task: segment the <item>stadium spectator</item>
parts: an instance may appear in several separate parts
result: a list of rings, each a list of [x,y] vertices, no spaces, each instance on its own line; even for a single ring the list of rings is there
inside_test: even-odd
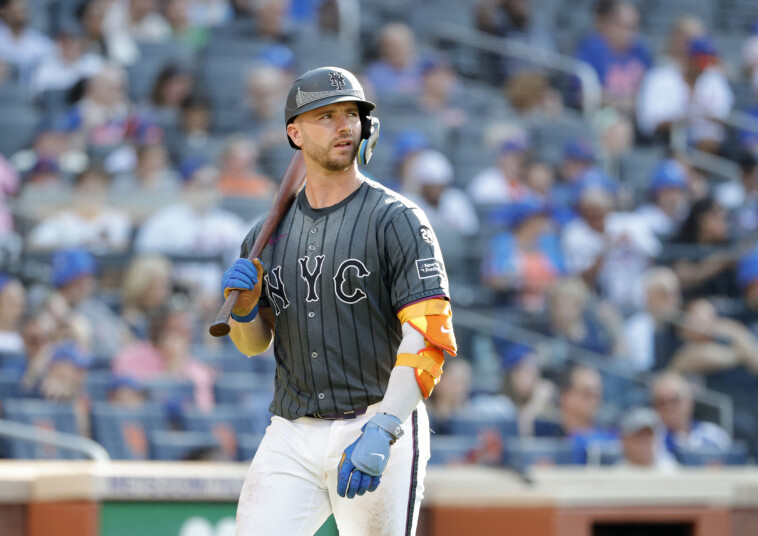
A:
[[[638,96],[637,121],[640,131],[648,136],[656,135],[668,140],[672,127],[686,121],[689,136],[699,149],[715,153],[725,139],[725,130],[720,121],[728,116],[734,103],[734,96],[721,66],[717,51],[710,37],[702,36],[689,41],[688,61],[684,69],[672,64],[660,66],[650,72],[644,80]]]
[[[0,5],[0,61],[7,65],[14,67],[20,80],[25,87],[28,83],[33,72],[44,59],[54,54],[55,46],[48,36],[29,26],[29,6],[27,0],[7,0]],[[6,68],[5,78],[8,74]]]
[[[158,4],[156,0],[116,0],[109,3],[104,16],[104,29],[107,34],[127,34],[137,41],[148,42],[164,42],[170,39],[172,34],[171,28],[158,9]]]
[[[4,156],[0,155],[0,238],[4,235],[8,235],[14,231],[14,224],[11,209],[6,200],[14,196],[18,191],[20,184],[20,177],[17,171]]]
[[[122,298],[121,317],[131,330],[134,338],[145,341],[148,337],[149,315],[151,311],[168,303],[172,290],[171,274],[172,266],[170,259],[160,255],[146,254],[134,256],[131,260],[125,272],[121,288]]]
[[[166,0],[162,6],[162,13],[166,21],[171,28],[172,35],[172,39],[178,41],[186,43],[195,50],[200,50],[206,45],[209,39],[209,32],[205,25],[200,25],[198,20],[193,19],[191,11],[194,6],[189,0]],[[198,1],[194,5],[199,5]]]
[[[673,456],[678,457],[682,448],[705,448],[725,451],[731,447],[732,441],[728,433],[715,423],[696,420],[694,416],[694,401],[692,387],[688,381],[680,375],[672,373],[665,373],[656,377],[651,386],[651,395],[653,403],[662,423],[658,448],[667,452]]]
[[[639,14],[637,7],[633,3],[617,0],[598,0],[595,6],[596,30],[581,41],[576,49],[576,57],[590,64],[597,71],[603,91],[603,102],[627,115],[632,116],[634,112],[636,93],[644,75],[652,64],[652,57],[648,49],[642,42],[638,34]]]
[[[636,213],[647,223],[654,234],[661,239],[668,239],[678,232],[680,226],[689,212],[688,187],[688,179],[686,170],[682,164],[673,158],[667,158],[652,171],[648,188],[650,202],[637,208]]]
[[[147,395],[146,391],[139,381],[132,377],[128,376],[124,376],[114,375],[108,385],[107,394],[107,403],[125,407],[137,409],[143,407],[147,400]]]
[[[205,28],[209,28],[223,25],[231,19],[232,11],[229,0],[189,0],[187,11],[193,27]]]
[[[736,297],[739,293],[736,283],[735,265],[740,253],[731,242],[726,210],[714,198],[709,196],[694,202],[678,233],[671,240],[672,247],[664,249],[667,253],[665,259],[678,275],[685,299],[714,296]]]
[[[451,231],[468,236],[473,236],[478,232],[479,226],[478,217],[472,203],[465,192],[453,186],[453,179],[454,169],[449,160],[440,152],[432,149],[427,149],[418,154],[409,167],[406,185],[410,190],[402,192],[420,206],[429,218],[433,227],[439,233]]]
[[[248,2],[252,11],[253,18],[255,22],[255,32],[256,38],[264,42],[288,44],[292,39],[295,28],[289,16],[289,10],[290,0],[261,0],[256,2]]]
[[[601,375],[594,369],[578,363],[567,367],[559,378],[560,404],[560,430],[554,430],[550,432],[569,438],[573,445],[573,463],[585,465],[587,461],[588,449],[601,448],[605,445],[614,444],[619,440],[617,434],[597,424],[597,414],[602,404],[603,390]],[[540,430],[536,430],[536,436],[543,436]]]
[[[102,253],[111,253],[125,251],[129,245],[132,225],[130,217],[125,211],[106,205],[105,198],[109,184],[109,177],[102,169],[91,166],[75,177],[72,200],[70,207],[43,220],[29,232],[28,248],[39,250],[50,250],[64,248],[82,247]]]
[[[539,50],[554,52],[556,48],[552,32],[552,22],[549,18],[550,14],[545,10],[534,9],[531,0],[482,0],[477,3],[475,14],[477,28],[481,31],[522,43],[534,49]],[[498,84],[528,68],[532,68],[533,64],[506,56],[496,55],[485,55],[485,69],[495,74],[493,82]]]
[[[625,351],[620,314],[606,302],[597,302],[580,278],[566,277],[556,281],[548,291],[547,297],[546,320],[543,330],[550,336],[567,342],[577,347],[608,357],[623,355]]]
[[[179,191],[181,184],[179,175],[172,168],[166,147],[161,143],[139,144],[136,149],[136,164],[133,170],[118,174],[114,178],[111,185],[111,193],[117,196],[124,196],[135,195],[139,196],[161,194],[174,194]]]
[[[174,129],[178,123],[181,104],[193,92],[195,81],[193,74],[189,69],[178,63],[168,63],[160,70],[155,79],[144,111],[166,129]]]
[[[515,138],[505,141],[500,145],[499,152],[495,165],[482,171],[472,179],[468,187],[468,192],[474,202],[480,204],[492,204],[513,202],[523,200],[531,195],[525,183],[525,172],[529,146],[526,140],[519,137]]]
[[[731,227],[736,239],[748,239],[758,231],[758,162],[753,154],[745,149],[739,149],[733,157],[740,167],[741,173],[741,182],[727,181],[714,186],[714,196],[722,206],[729,210]]]
[[[625,312],[637,310],[642,306],[642,292],[641,275],[660,251],[660,243],[649,228],[640,222],[640,217],[629,213],[613,212],[614,200],[604,188],[589,187],[584,189],[579,198],[578,210],[580,216],[566,224],[562,232],[562,246],[568,272],[582,277],[589,287],[598,289],[601,297],[605,298]]]
[[[107,30],[105,26],[105,13],[111,3],[107,0],[83,0],[76,9],[76,17],[84,32],[86,50],[99,55],[106,59],[124,66],[131,65],[140,59],[140,52],[132,36],[126,30],[113,31],[113,29]]]
[[[654,470],[668,472],[674,470],[677,466],[675,459],[668,453],[658,448],[657,439],[657,432],[660,422],[658,416],[651,408],[639,407],[630,410],[621,417],[619,429],[621,434],[622,454],[622,459],[617,463],[617,467]]]
[[[420,192],[417,185],[410,179],[409,174],[411,168],[414,160],[424,151],[431,148],[431,143],[427,136],[419,130],[411,129],[398,132],[393,141],[393,154],[392,158],[394,174],[392,178],[386,177],[376,177],[375,180],[379,180],[384,184],[406,192],[418,195]]]
[[[178,162],[191,155],[200,156],[208,160],[215,161],[221,149],[221,143],[219,139],[213,136],[211,129],[213,120],[213,112],[210,101],[203,95],[196,93],[188,96],[181,104],[178,128],[167,137],[167,145],[173,161]]]
[[[129,331],[124,323],[102,299],[97,292],[97,264],[95,258],[86,250],[74,248],[56,251],[52,257],[52,269],[51,282],[56,290],[48,299],[46,309],[62,327],[58,328],[69,338],[74,338],[86,349],[98,357],[112,358],[118,350],[130,341]]]
[[[504,91],[508,101],[520,117],[528,121],[544,119],[554,119],[560,117],[563,113],[563,99],[559,92],[551,86],[550,81],[542,74],[530,71],[524,71],[509,77],[504,86]]]
[[[405,24],[397,22],[393,22],[382,27],[379,36],[379,59],[369,64],[365,71],[365,75],[380,100],[385,97],[417,95],[422,86],[421,61],[417,52],[416,38],[412,29]]]
[[[465,109],[467,98],[464,86],[461,82],[456,72],[444,56],[437,55],[428,57],[421,62],[419,68],[421,75],[421,87],[415,100],[415,106],[424,116],[422,122],[430,136],[439,146],[445,146],[458,137],[461,128],[470,118]],[[495,109],[489,111],[494,114]]]
[[[552,381],[542,376],[538,355],[534,348],[518,343],[512,343],[502,352],[501,361],[504,372],[502,392],[513,404],[518,412],[518,420],[519,434],[522,438],[534,435],[535,429],[535,420],[539,418],[552,419],[557,418],[557,387]]]
[[[24,351],[24,345],[21,333],[21,323],[26,307],[26,291],[22,283],[17,279],[0,271],[0,358],[7,355],[22,355]]]
[[[161,307],[152,311],[150,319],[148,340],[137,342],[122,349],[113,361],[112,372],[117,375],[127,376],[140,381],[163,377],[188,380],[195,384],[194,401],[198,408],[205,410],[211,409],[214,404],[214,372],[209,366],[191,356],[192,328],[190,316],[187,311]]]
[[[558,167],[559,171],[559,181],[555,183],[551,192],[551,200],[557,207],[572,207],[577,203],[580,192],[582,178],[597,165],[595,151],[590,142],[585,139],[567,141],[563,148],[563,157]]]
[[[224,195],[230,197],[243,197],[263,199],[273,198],[276,188],[275,183],[268,177],[260,172],[258,162],[259,150],[254,140],[246,136],[231,136],[226,142],[219,159],[219,168],[218,189]]]
[[[46,91],[56,91],[69,90],[82,80],[92,77],[100,70],[104,63],[103,57],[85,50],[82,29],[74,23],[62,23],[56,32],[56,48],[54,52],[44,57],[33,72],[30,83],[30,90],[35,97],[42,99]]]
[[[529,313],[539,313],[544,310],[546,290],[565,273],[563,258],[558,238],[552,228],[547,205],[533,198],[509,204],[498,210],[497,218],[505,221],[508,231],[498,233],[491,237],[489,248],[484,254],[482,273],[482,280],[488,287],[501,293],[507,293],[515,297],[515,304]]]
[[[644,274],[645,304],[645,309],[631,316],[625,323],[626,345],[628,349],[628,355],[637,371],[643,372],[653,369],[655,365],[656,335],[659,331],[668,329],[668,323],[676,320],[680,313],[682,301],[678,278],[672,270],[666,267],[661,266],[648,269]]]

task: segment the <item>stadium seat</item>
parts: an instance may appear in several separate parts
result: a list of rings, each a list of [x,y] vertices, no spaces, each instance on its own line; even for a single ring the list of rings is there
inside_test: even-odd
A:
[[[433,434],[431,437],[430,449],[431,447],[431,457],[429,463],[432,465],[447,465],[465,463],[467,454],[471,452],[477,447],[478,441],[477,437],[467,436],[458,436]]]
[[[526,471],[530,467],[539,466],[569,465],[573,463],[573,447],[571,442],[563,439],[533,438],[512,438],[505,443],[504,452],[504,464],[520,472]]]
[[[221,448],[220,444],[213,435],[207,432],[165,431],[154,431],[149,436],[149,440],[151,452],[151,458],[155,460],[178,461],[192,459],[196,459],[200,454],[205,452],[216,451]]]
[[[190,66],[194,64],[194,51],[190,46],[178,40],[163,42],[139,42],[140,59],[128,68],[129,94],[132,101],[139,102],[146,98],[151,90],[161,70],[170,63],[174,63],[184,66]]]
[[[222,454],[226,459],[235,460],[238,456],[238,440],[237,435],[241,433],[258,433],[262,432],[256,429],[254,419],[246,408],[225,405],[217,405],[212,411],[206,412],[195,409],[185,411],[181,417],[186,431],[209,433],[214,437],[220,446]]]
[[[749,462],[748,445],[743,442],[735,442],[732,447],[726,450],[722,450],[705,448],[687,448],[679,449],[677,453],[677,457],[682,465],[688,466],[709,467],[734,466],[745,465]]]
[[[8,399],[3,404],[3,417],[18,422],[31,425],[41,429],[50,430],[77,435],[78,431],[73,405],[65,403],[59,403],[36,399]],[[35,459],[83,459],[84,455],[65,449],[60,449],[54,446],[22,440],[6,438],[5,445],[7,454],[12,458]]]
[[[167,430],[167,420],[160,408],[150,405],[137,409],[110,404],[97,404],[92,407],[91,415],[93,439],[100,443],[109,453],[113,459],[142,460],[149,459],[150,451],[147,437],[148,431]]]
[[[216,403],[221,404],[227,404],[231,405],[248,403],[253,397],[257,396],[266,398],[270,401],[273,395],[273,378],[267,375],[250,373],[227,373],[219,376],[215,383],[215,395]]]
[[[151,401],[161,405],[169,405],[175,407],[186,407],[194,404],[194,395],[195,387],[193,383],[187,380],[179,380],[168,378],[156,378],[142,382],[148,394],[148,399]]]
[[[4,104],[0,110],[0,153],[4,156],[9,157],[21,150],[30,146],[34,136],[35,130],[39,123],[39,116],[35,109],[29,106],[21,106],[7,105]]]
[[[492,417],[479,417],[475,415],[467,414],[452,416],[448,421],[449,431],[450,435],[459,435],[476,437],[483,432],[489,430],[496,431],[501,438],[509,438],[518,436],[518,425],[516,420],[512,418]]]
[[[109,387],[113,379],[112,373],[108,371],[89,371],[85,380],[85,389],[91,402],[96,403],[107,401]]]

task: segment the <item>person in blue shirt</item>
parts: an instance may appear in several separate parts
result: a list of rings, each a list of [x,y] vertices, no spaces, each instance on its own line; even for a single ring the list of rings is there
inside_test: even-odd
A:
[[[577,47],[575,55],[578,59],[589,63],[597,73],[602,87],[604,103],[615,108],[619,111],[631,116],[634,109],[637,91],[644,74],[652,66],[652,55],[647,47],[638,36],[639,13],[636,7],[628,2],[617,0],[599,0],[595,6],[596,30],[582,40]]]

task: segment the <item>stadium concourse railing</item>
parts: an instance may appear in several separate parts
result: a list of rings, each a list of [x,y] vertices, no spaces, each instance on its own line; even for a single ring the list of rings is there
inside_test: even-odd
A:
[[[603,355],[571,345],[565,341],[530,330],[491,313],[473,309],[458,307],[455,311],[455,328],[464,328],[478,335],[488,338],[496,336],[500,339],[526,344],[536,348],[545,347],[549,348],[551,363],[558,364],[569,361],[581,363],[594,367],[604,375],[617,377],[646,389],[650,388],[650,381],[639,377],[630,371],[626,373],[615,365],[619,359],[613,360]],[[724,394],[703,388],[694,393],[696,403],[703,409],[715,412],[718,416],[717,421],[731,436],[733,432],[733,406],[731,398]],[[486,347],[474,345],[476,355],[472,356],[474,369],[484,369],[484,373],[491,378],[499,376],[499,364],[496,357],[483,355],[487,353]]]
[[[591,120],[600,109],[601,105],[602,93],[601,85],[596,71],[587,63],[572,57],[529,45],[516,40],[498,37],[463,26],[450,24],[442,24],[433,32],[435,37],[441,40],[475,48],[484,51],[532,63],[546,69],[556,71],[576,77],[581,87],[581,100],[582,112],[587,120]]]
[[[107,462],[112,460],[103,446],[91,439],[76,435],[39,428],[35,426],[4,419],[0,419],[0,436],[15,439],[50,445],[63,449],[80,453],[97,462]]]

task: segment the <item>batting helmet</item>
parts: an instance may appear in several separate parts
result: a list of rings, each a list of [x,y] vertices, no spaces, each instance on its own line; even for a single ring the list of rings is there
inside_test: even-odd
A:
[[[308,71],[300,76],[293,84],[288,95],[285,108],[285,124],[289,125],[299,114],[337,102],[347,102],[352,101],[358,103],[362,126],[362,139],[368,139],[374,131],[378,131],[378,121],[368,114],[375,108],[375,104],[365,99],[363,88],[355,76],[347,70],[336,67],[322,67]],[[288,136],[289,143],[294,149],[298,148]]]

